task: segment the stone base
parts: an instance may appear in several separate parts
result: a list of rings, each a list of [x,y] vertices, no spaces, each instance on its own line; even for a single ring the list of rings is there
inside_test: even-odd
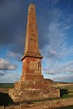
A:
[[[46,80],[42,79],[43,80],[35,81],[20,81],[15,83],[14,89],[10,89],[9,92],[9,94],[13,101],[17,103],[30,101],[35,100],[39,100],[51,98],[55,98],[60,97],[60,90],[58,89],[52,88],[51,85],[51,81]]]

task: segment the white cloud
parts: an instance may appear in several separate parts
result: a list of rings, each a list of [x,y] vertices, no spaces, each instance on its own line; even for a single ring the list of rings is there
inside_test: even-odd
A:
[[[69,47],[66,47],[62,48],[62,49],[59,55],[59,58],[63,58],[71,54],[73,54],[73,46]]]
[[[73,61],[69,61],[71,62],[61,63],[59,63],[53,66],[51,69],[47,68],[43,68],[43,71],[48,74],[55,75],[56,74],[60,74],[64,72],[66,74],[69,72],[73,74]]]
[[[68,60],[67,61],[67,56],[68,58],[69,59],[71,54],[73,57],[72,53],[73,55],[73,45],[70,46],[70,47],[66,44],[68,44],[67,40],[68,42],[67,36],[68,36],[67,34],[69,29],[71,28],[72,24],[69,24],[72,19],[72,16],[70,20],[70,17],[66,18],[65,19],[65,15],[63,20],[62,17],[63,19],[63,13],[60,11],[56,9],[54,10],[53,11],[54,15],[53,17],[54,21],[53,19],[48,26],[48,35],[47,33],[48,40],[48,44],[45,45],[41,50],[41,52],[44,56],[43,61],[45,65],[43,65],[43,71],[48,74],[54,75],[65,72],[73,72],[73,60]],[[63,60],[65,61],[62,61]]]
[[[7,73],[2,76],[0,76],[0,83],[13,83],[19,80],[20,77],[21,76],[16,73]]]
[[[0,70],[16,70],[17,66],[13,64],[10,63],[9,60],[8,60],[1,58],[0,59]]]
[[[4,72],[0,70],[0,76],[4,76]]]
[[[65,75],[63,76],[58,76],[54,78],[53,79],[53,80],[58,81],[71,82],[73,82],[73,75]]]
[[[11,51],[8,51],[6,55],[9,57],[14,58],[18,60],[22,59],[21,58],[21,54]]]
[[[14,82],[19,80],[20,76],[20,75],[15,72],[12,72],[12,70],[16,70],[17,68],[17,66],[11,63],[9,62],[11,61],[1,58],[0,59],[0,83],[14,83]],[[11,72],[10,73],[10,71],[11,71]]]

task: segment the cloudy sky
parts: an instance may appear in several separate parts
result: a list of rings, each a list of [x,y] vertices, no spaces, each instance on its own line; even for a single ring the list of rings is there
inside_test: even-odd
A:
[[[23,56],[24,50],[25,34],[26,30],[27,14],[27,10],[30,3],[32,3],[36,5],[36,9],[37,21],[38,29],[39,45],[40,51],[42,55],[44,57],[42,60],[42,73],[44,77],[45,78],[49,78],[55,80],[53,81],[58,81],[73,82],[73,0],[0,0],[0,82],[13,82],[18,81],[22,72],[22,63],[19,59]]]

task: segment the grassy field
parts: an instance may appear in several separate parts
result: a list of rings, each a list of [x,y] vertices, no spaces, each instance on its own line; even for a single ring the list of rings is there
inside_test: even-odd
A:
[[[73,97],[73,84],[61,83],[57,83],[52,86],[60,89],[60,94],[61,98],[64,98]]]
[[[69,107],[65,107],[57,108],[58,109],[73,109],[73,106],[67,106]]]
[[[13,88],[14,87],[14,83],[0,83],[0,88]]]
[[[73,97],[73,83],[69,84],[70,83],[56,83],[52,86],[60,89],[60,94],[61,98],[66,98]],[[63,107],[57,109],[73,109],[73,106],[69,106],[67,107]]]

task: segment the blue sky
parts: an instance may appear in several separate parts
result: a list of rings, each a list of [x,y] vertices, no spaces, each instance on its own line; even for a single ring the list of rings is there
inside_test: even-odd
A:
[[[73,0],[0,0],[0,82],[14,82],[19,80],[20,76],[22,73],[22,63],[20,60],[24,53],[25,31],[26,32],[27,12],[28,7],[30,3],[31,3],[35,4],[36,8],[36,13],[38,30],[39,44],[39,48],[41,53],[44,58],[42,60],[42,73],[45,79],[46,78],[53,79],[54,81],[58,81],[73,82]]]

